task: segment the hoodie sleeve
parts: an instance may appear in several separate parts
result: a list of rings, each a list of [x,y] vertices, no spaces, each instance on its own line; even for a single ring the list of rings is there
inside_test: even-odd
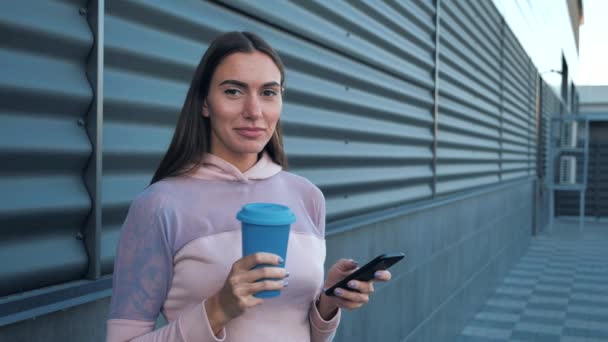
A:
[[[332,341],[340,322],[341,312],[339,308],[337,312],[331,319],[327,321],[322,318],[318,310],[316,300],[311,304],[311,308],[309,312],[309,319],[311,331],[311,342],[319,342]],[[323,260],[325,260],[326,253],[324,236],[325,232],[325,222],[326,218],[325,199],[321,191],[315,187],[317,191],[314,200],[314,204],[315,212],[313,217],[318,230],[323,238]],[[318,299],[320,292],[314,297]]]
[[[113,289],[109,317],[107,324],[107,342],[130,341],[223,341],[225,336],[223,329],[218,337],[213,333],[207,318],[203,301],[186,310],[176,319],[160,329],[153,331],[155,322],[160,312],[169,290],[173,272],[173,255],[168,232],[172,221],[172,211],[160,197],[148,194],[139,197],[133,202],[122,228],[116,255],[113,279]]]
[[[336,333],[340,321],[341,313],[340,308],[335,315],[331,319],[327,321],[322,318],[317,308],[316,302],[313,302],[309,314],[309,318],[311,330],[311,342],[326,342],[332,341]]]

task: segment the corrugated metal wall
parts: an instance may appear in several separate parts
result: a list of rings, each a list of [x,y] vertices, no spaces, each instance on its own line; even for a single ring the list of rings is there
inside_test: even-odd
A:
[[[87,256],[82,239],[77,239],[91,206],[91,201],[84,183],[82,174],[92,149],[81,119],[86,116],[93,94],[86,76],[87,57],[93,45],[93,38],[86,19],[79,10],[87,1],[0,1],[0,161],[0,262],[0,296],[83,278],[87,266]]]
[[[283,121],[286,148],[292,170],[319,185],[326,195],[330,229],[343,219],[515,178],[535,175],[535,69],[490,1],[442,1],[436,21],[436,4],[433,0],[402,1],[224,1],[217,3],[198,1],[107,1],[104,22],[103,106],[101,274],[110,274],[120,227],[132,198],[144,189],[169,142],[194,69],[210,41],[221,31],[247,30],[259,33],[279,51],[288,69]],[[93,45],[91,32],[76,2],[34,3],[40,11],[30,12],[33,2],[0,10],[0,27],[20,37],[2,34],[0,53],[7,56],[1,80],[1,153],[15,162],[1,169],[0,184],[12,191],[0,193],[0,222],[10,241],[3,236],[1,254],[18,250],[25,262],[0,268],[11,284],[0,295],[85,277],[88,259],[81,240],[76,239],[92,206],[82,175],[93,148],[77,118],[85,117],[94,94],[85,73],[88,54]],[[41,75],[53,82],[37,82]],[[435,37],[437,21],[440,25],[439,38]]]

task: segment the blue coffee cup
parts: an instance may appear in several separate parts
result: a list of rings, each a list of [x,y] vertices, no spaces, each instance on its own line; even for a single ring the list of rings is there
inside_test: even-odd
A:
[[[296,220],[294,213],[287,206],[271,203],[251,203],[244,205],[237,215],[237,219],[241,221],[242,225],[242,255],[245,256],[259,252],[263,252],[272,253],[278,255],[285,261],[287,256],[287,249],[291,224]],[[260,298],[269,298],[278,296],[281,292],[277,290],[257,292],[254,296]],[[276,267],[275,265],[258,265],[257,267],[271,266]],[[285,267],[283,262],[279,267]]]

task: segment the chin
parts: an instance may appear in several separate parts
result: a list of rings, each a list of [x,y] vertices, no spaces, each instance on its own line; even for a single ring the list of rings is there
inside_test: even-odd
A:
[[[241,146],[240,148],[236,149],[238,153],[245,154],[258,154],[263,151],[266,144],[261,145],[263,144],[257,143],[259,144],[252,144],[248,146]]]

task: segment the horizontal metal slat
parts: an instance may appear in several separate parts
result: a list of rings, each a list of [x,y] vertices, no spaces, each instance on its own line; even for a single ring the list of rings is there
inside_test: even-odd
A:
[[[446,164],[452,162],[480,162],[484,163],[489,162],[498,162],[499,156],[497,152],[486,151],[478,150],[469,150],[445,147],[438,150],[437,157],[441,164]]]
[[[404,186],[398,187],[388,190],[369,193],[363,193],[345,194],[326,198],[327,204],[327,220],[331,221],[345,218],[387,208],[393,207],[418,200],[431,197],[432,191],[429,184],[420,184],[412,186]]]
[[[122,226],[122,222],[114,225],[112,224],[104,224],[104,228],[102,236],[101,246],[100,259],[101,274],[104,275],[113,273],[116,248],[119,240]],[[124,215],[120,215],[120,220],[124,219]]]
[[[496,174],[500,171],[497,163],[479,164],[471,164],[467,163],[461,164],[450,164],[438,163],[438,176],[440,179],[449,178],[460,178],[472,176],[473,177],[478,174]]]
[[[361,116],[351,112],[339,112],[316,107],[285,103],[284,112],[281,119],[285,134],[289,136],[312,137],[330,137],[342,140],[373,141],[380,142],[410,144],[432,144],[433,139],[430,123],[426,125],[413,125],[381,120],[370,116],[364,111]],[[345,122],[350,123],[345,126]]]
[[[461,104],[469,108],[469,111],[480,112],[486,115],[492,116],[499,113],[498,107],[491,103],[480,100],[476,95],[461,89],[460,84],[452,84],[450,80],[442,78],[440,80],[442,86],[439,90],[440,96],[440,111],[442,106],[441,104],[444,98],[447,98],[453,101]]]
[[[113,122],[108,122],[104,127],[104,137],[105,139],[103,160],[104,164],[104,172],[116,172],[123,171],[128,172],[133,170],[144,171],[156,166],[160,159],[167,149],[174,130],[172,127],[157,126],[149,125],[125,124]],[[149,165],[151,158],[154,165]]]
[[[486,108],[489,110],[482,113],[485,115],[478,115],[480,114],[465,103],[463,104],[459,99],[450,97],[447,95],[440,98],[439,115],[440,117],[439,124],[442,124],[444,116],[448,120],[468,121],[494,129],[500,129],[500,118],[499,107],[491,108]]]
[[[32,174],[17,176],[4,175],[0,179],[0,184],[4,195],[0,200],[0,216],[4,218],[12,218],[21,217],[26,221],[28,216],[34,217],[61,212],[65,215],[79,215],[83,220],[90,207],[90,198],[79,174],[75,175],[69,174],[52,175],[48,174]],[[1,230],[11,229],[11,227],[5,227]],[[73,227],[75,231],[79,227]]]
[[[108,214],[104,211],[119,211],[126,214],[126,210],[129,206],[134,197],[134,194],[138,194],[145,190],[152,178],[150,174],[142,172],[131,172],[127,173],[109,172],[104,174],[103,180],[104,196],[104,204],[103,206],[104,214]],[[104,216],[104,222],[111,223],[117,223],[112,221],[112,215],[108,216]]]
[[[336,193],[353,191],[351,189],[368,189],[372,192],[392,187],[395,184],[411,183],[413,185],[423,183],[428,183],[432,177],[431,163],[427,162],[422,164],[408,163],[403,163],[403,165],[389,166],[368,166],[344,168],[334,168],[330,167],[321,169],[303,168],[293,170],[293,172],[305,177],[321,188],[326,196]]]
[[[4,34],[0,35],[0,44],[6,49],[26,51],[37,54],[41,54],[46,59],[85,60],[93,43],[93,37],[88,27],[86,17],[79,14],[79,7],[86,7],[86,2],[80,0],[80,5],[66,3],[59,1],[47,1],[24,0],[20,1],[6,2],[0,5],[0,31]]]
[[[339,165],[341,160],[357,160],[364,164],[376,161],[397,162],[401,162],[417,160],[428,161],[432,159],[432,155],[430,146],[419,146],[411,145],[407,146],[399,145],[378,144],[354,141],[348,142],[337,140],[315,139],[313,151],[311,144],[311,139],[287,136],[284,140],[287,154],[290,159],[308,158],[318,160],[319,165]]]
[[[60,117],[31,116],[22,114],[12,113],[5,114],[0,112],[0,150],[0,157],[10,162],[4,163],[1,173],[14,175],[23,174],[39,174],[43,172],[55,174],[60,173],[70,173],[83,168],[92,150],[83,127],[78,126],[74,120]]]
[[[437,184],[437,193],[443,195],[460,191],[467,189],[495,183],[499,181],[498,173],[494,174],[487,175],[475,177],[454,178],[456,179],[439,181]]]
[[[0,270],[0,276],[3,280],[0,284],[0,293],[1,297],[30,290],[83,278],[87,268],[87,255],[82,241],[75,238],[75,234],[69,234],[58,227],[53,227],[46,224],[46,231],[22,233],[19,240],[3,238],[0,244],[0,260],[4,261]]]
[[[466,133],[455,133],[448,131],[447,132],[444,126],[439,136],[438,134],[438,142],[439,148],[448,147],[465,147],[473,149],[484,150],[489,150],[500,151],[500,144],[497,138],[479,138],[475,136],[470,135]]]
[[[78,118],[84,116],[92,99],[92,92],[85,73],[84,61],[69,61],[50,58],[23,51],[0,49],[0,75],[0,99],[2,103],[1,107],[3,111],[32,113],[38,115],[72,117],[75,123]],[[25,102],[24,99],[32,99]]]
[[[507,180],[521,178],[525,177],[529,175],[529,172],[524,168],[520,168],[522,169],[518,169],[510,171],[503,171],[503,180]]]

